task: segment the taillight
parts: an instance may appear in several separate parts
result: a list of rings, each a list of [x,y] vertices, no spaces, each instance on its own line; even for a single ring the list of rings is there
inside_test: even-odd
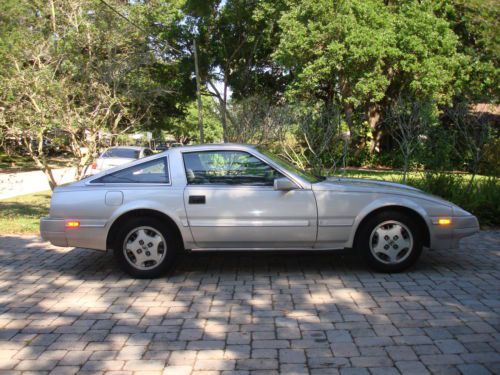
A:
[[[93,169],[96,169],[97,167],[97,162],[95,161],[93,161],[91,165],[92,170]]]

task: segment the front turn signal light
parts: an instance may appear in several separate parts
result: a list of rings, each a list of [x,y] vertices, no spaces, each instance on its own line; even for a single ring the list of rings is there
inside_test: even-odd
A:
[[[80,222],[78,221],[68,221],[65,223],[65,227],[68,228],[76,228],[80,227]]]
[[[438,224],[441,225],[450,225],[452,223],[451,219],[447,218],[439,218],[438,220]]]

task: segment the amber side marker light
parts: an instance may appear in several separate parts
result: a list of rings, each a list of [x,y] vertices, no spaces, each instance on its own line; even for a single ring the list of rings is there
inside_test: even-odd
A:
[[[69,221],[65,223],[65,227],[68,228],[76,228],[80,227],[80,222],[78,221]]]
[[[438,220],[438,224],[441,225],[450,225],[452,221],[450,220],[452,219],[446,218],[441,218],[439,219]]]

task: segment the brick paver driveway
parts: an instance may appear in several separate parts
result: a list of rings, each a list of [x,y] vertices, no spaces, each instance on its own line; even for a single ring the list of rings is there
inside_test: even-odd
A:
[[[58,249],[41,242],[35,237],[0,237],[0,368],[5,373],[28,371],[59,373],[125,373],[140,372],[172,374],[396,374],[455,373],[474,374],[500,373],[499,295],[500,281],[500,232],[483,232],[464,241],[459,252],[426,252],[416,268],[407,273],[394,275],[374,274],[350,256],[335,253],[295,254],[188,254],[181,257],[171,276],[156,280],[130,280],[114,265],[112,255],[81,249]]]

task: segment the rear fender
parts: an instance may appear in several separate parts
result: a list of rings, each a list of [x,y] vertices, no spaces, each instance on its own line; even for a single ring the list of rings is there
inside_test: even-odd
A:
[[[136,210],[149,210],[156,211],[169,217],[174,222],[182,236],[185,247],[190,245],[193,241],[192,235],[189,229],[186,213],[182,200],[180,201],[180,205],[177,207],[167,207],[164,205],[159,206],[158,202],[146,200],[137,200],[121,206],[114,212],[106,224],[106,237],[114,222],[124,215]]]

